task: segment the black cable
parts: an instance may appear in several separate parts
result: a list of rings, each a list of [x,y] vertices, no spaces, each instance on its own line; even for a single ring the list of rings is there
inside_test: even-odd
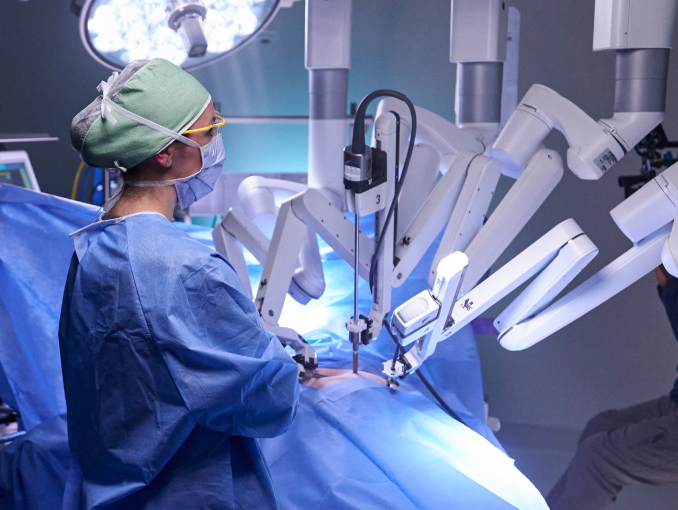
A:
[[[371,290],[374,288],[374,275],[377,262],[377,256],[384,241],[384,235],[392,218],[405,180],[412,154],[416,135],[417,123],[416,111],[412,102],[403,94],[396,91],[385,89],[381,89],[368,94],[361,102],[358,108],[355,119],[351,149],[354,154],[363,154],[365,151],[365,129],[364,120],[367,108],[371,101],[378,97],[385,96],[393,97],[406,103],[410,111],[411,117],[411,131],[407,154],[404,162],[402,174],[396,186],[394,195],[385,220],[383,228],[375,246],[375,250],[371,260],[370,269],[369,282]]]
[[[414,371],[418,375],[422,382],[444,410],[453,418],[460,423],[468,427],[468,426],[459,416],[454,410],[449,407],[419,370]],[[387,320],[385,318],[382,322],[391,337],[396,344],[396,352],[394,356],[393,367],[399,351],[405,354],[405,350],[393,333]]]
[[[395,112],[390,112],[396,117],[396,145],[395,168],[395,181],[396,187],[400,179],[399,169],[400,165],[399,163],[400,153],[400,115]],[[398,236],[399,203],[396,201],[394,217],[393,242],[393,252],[395,256],[397,246]]]
[[[364,154],[365,150],[365,125],[364,121],[367,108],[372,101],[378,97],[387,96],[402,100],[410,107],[414,120],[416,117],[412,104],[408,98],[402,93],[388,89],[381,89],[371,93],[364,97],[359,106],[355,116],[352,143],[352,152],[355,154]]]
[[[416,373],[429,391],[434,397],[445,411],[457,421],[462,424],[468,427],[468,425],[450,408],[438,394],[423,375],[418,369]]]
[[[401,344],[393,334],[390,328],[390,325],[384,320],[387,330],[396,344],[395,350],[392,361],[391,370],[395,370],[395,364],[397,360],[399,354],[402,348]],[[403,351],[404,353],[404,348]]]
[[[394,195],[380,236],[376,243],[374,253],[372,257],[370,268],[370,287],[374,288],[374,276],[380,250],[385,238],[384,234],[388,229],[389,224],[392,218],[397,204],[399,200],[403,185],[408,171],[409,165],[413,151],[416,132],[416,113],[414,109],[414,105],[406,98],[405,99],[411,112],[412,120],[412,126],[409,145],[403,168],[402,173],[396,185]]]

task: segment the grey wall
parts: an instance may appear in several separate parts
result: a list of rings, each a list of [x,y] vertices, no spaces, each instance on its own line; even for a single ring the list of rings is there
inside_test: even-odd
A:
[[[623,406],[658,395],[670,388],[678,358],[675,343],[656,294],[652,275],[562,331],[527,351],[516,353],[505,352],[491,337],[478,337],[485,383],[492,401],[492,414],[506,421],[580,428],[592,413],[611,406]],[[96,96],[96,85],[110,73],[92,60],[80,44],[76,17],[68,11],[68,1],[3,0],[0,7],[0,132],[45,131],[62,138],[59,143],[14,147],[29,151],[44,191],[67,196],[79,159],[67,143],[70,118]],[[357,102],[373,89],[389,87],[404,92],[416,103],[453,121],[455,67],[448,63],[449,0],[354,0],[352,65],[348,100]],[[522,13],[520,95],[534,82],[551,86],[597,119],[611,115],[613,102],[614,55],[591,52],[594,0],[542,1],[513,0]],[[296,3],[293,8],[281,11],[268,30],[271,43],[254,42],[231,58],[195,73],[229,114],[308,114],[307,74],[303,66],[303,3]],[[555,192],[501,260],[506,261],[559,222],[572,216],[600,248],[600,254],[584,274],[588,276],[631,246],[609,217],[609,210],[624,198],[615,177],[636,172],[640,159],[632,153],[598,182],[580,181],[568,172]],[[306,127],[257,127],[227,126],[224,134],[228,150],[227,171],[305,171],[307,152]],[[666,128],[669,135],[678,136],[676,79],[678,54],[672,55]],[[565,144],[561,136],[552,134],[547,143],[564,154]],[[502,180],[502,191],[508,188],[510,181]]]

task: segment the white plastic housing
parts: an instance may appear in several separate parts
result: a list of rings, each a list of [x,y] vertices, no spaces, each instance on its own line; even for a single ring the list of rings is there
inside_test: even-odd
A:
[[[508,28],[508,6],[506,1],[500,0],[452,0],[450,42],[450,62],[454,63],[477,62],[502,62],[506,60],[506,55]]]
[[[501,127],[503,127],[518,104],[519,51],[520,43],[520,27],[521,21],[520,12],[514,7],[509,7],[509,14],[507,44],[507,53],[506,60],[503,66],[502,94],[501,103]],[[497,134],[496,131],[489,140],[492,141]]]
[[[662,264],[667,271],[675,277],[678,277],[678,250],[675,242],[672,242],[671,238],[666,240],[661,253],[661,258]]]
[[[437,152],[430,146],[423,144],[414,146],[410,163],[410,169],[398,202],[398,230],[396,234],[398,239],[402,238],[405,230],[415,217],[437,185],[437,178],[439,171],[440,158]]]
[[[534,320],[529,318],[541,312],[544,307],[567,286],[598,253],[598,249],[582,231],[573,219],[562,222],[475,288],[466,294],[460,292],[461,282],[464,278],[468,257],[458,251],[442,261],[438,268],[438,276],[451,275],[446,289],[436,280],[431,294],[441,306],[435,322],[428,318],[402,342],[410,343],[415,339],[419,339],[405,357],[414,370],[434,351],[436,344],[448,338],[532,277],[538,274],[533,281],[496,321],[497,328],[509,339],[501,344],[507,348],[522,348],[528,346],[521,337],[515,335],[514,330],[525,322],[529,323]],[[413,310],[424,317],[424,307],[420,305]],[[384,369],[387,374],[392,371],[385,362]],[[449,301],[453,295],[454,307]],[[416,314],[412,314],[413,321]]]
[[[580,178],[588,180],[597,180],[613,165],[623,157],[625,149],[613,134],[617,128],[613,119],[607,124],[595,121],[576,105],[549,88],[542,85],[533,85],[529,90],[493,145],[491,155],[500,160],[505,167],[504,173],[508,175],[520,173],[551,129],[557,129],[566,137],[569,147],[567,154],[567,166]],[[650,125],[646,132],[641,128],[634,128],[628,133],[621,133],[630,123],[624,122],[619,125],[620,134],[631,147],[635,144],[657,124]],[[637,137],[638,131],[643,131],[643,135]]]
[[[587,236],[581,235],[563,246],[556,257],[534,280],[497,318],[494,323],[495,327],[501,334],[518,323],[541,312],[591,261],[598,254],[599,250]],[[518,343],[517,348],[523,347]]]
[[[213,229],[212,235],[216,251],[225,256],[236,271],[241,280],[249,298],[253,299],[252,289],[248,271],[243,252],[243,245],[247,246],[253,253],[257,252],[255,256],[259,255],[264,261],[270,242],[246,215],[241,210],[230,209],[223,218],[222,222]]]
[[[668,272],[674,276],[678,276],[678,222],[675,221],[676,214],[675,205],[678,200],[676,194],[676,189],[678,189],[678,165],[674,165],[654,179],[673,206],[673,223],[670,235],[664,244],[661,255],[662,263]],[[661,211],[665,214],[662,219],[666,219],[668,207],[665,203]]]
[[[438,275],[434,288],[436,299],[440,305],[439,318],[409,337],[408,344],[414,338],[420,338],[406,354],[405,358],[411,366],[411,370],[415,370],[434,352],[437,345],[447,331],[451,330],[455,323],[450,318],[452,314],[452,310],[458,298],[460,285],[463,279],[468,262],[466,255],[460,252],[455,252],[444,259],[437,268]],[[426,334],[422,336],[425,330]]]
[[[490,155],[501,163],[503,174],[514,179],[518,179],[551,130],[551,126],[536,116],[523,110],[516,109],[510,117],[490,151]]]
[[[532,159],[523,173],[515,183],[465,250],[470,261],[462,287],[462,292],[466,293],[472,289],[480,279],[491,267],[532,217],[561,180],[564,172],[562,159],[557,152],[542,148]]]
[[[434,148],[441,158],[439,169],[443,175],[447,171],[456,155],[465,150],[481,155],[485,150],[485,146],[477,133],[460,128],[453,123],[428,110],[415,106],[417,118],[417,133],[415,139],[415,144],[424,144]],[[375,118],[389,111],[397,113],[400,118],[400,123],[401,134],[410,132],[411,126],[411,117],[409,109],[406,104],[396,98],[385,98],[379,102]],[[400,166],[404,163],[407,151],[409,135],[400,141]],[[404,188],[403,193],[407,192]]]
[[[676,212],[676,189],[673,184],[678,178],[678,165],[673,165],[641,188],[613,209],[610,213],[620,230],[635,244],[675,219]]]
[[[393,323],[402,336],[408,336],[415,331],[419,329],[437,317],[440,307],[438,303],[432,298],[430,291],[424,290],[394,310],[393,315]]]
[[[583,234],[582,230],[573,219],[568,219],[555,227],[494,273],[488,278],[467,293],[462,292],[463,298],[459,295],[462,303],[468,302],[468,306],[454,306],[453,317],[455,324],[453,329],[444,334],[446,338],[468,323],[545,268],[556,256],[562,247],[571,240]]]
[[[602,119],[598,122],[603,128],[613,134],[618,141],[623,145],[626,151],[631,151],[635,146],[639,142],[651,131],[664,120],[664,111],[656,112],[616,112],[611,119]]]
[[[464,183],[455,205],[433,261],[429,275],[429,283],[433,284],[438,265],[442,263],[445,257],[449,254],[457,251],[466,252],[469,245],[474,239],[482,228],[501,172],[501,165],[495,159],[482,155],[476,155],[468,166]]]
[[[670,48],[673,35],[674,22],[678,5],[678,0],[595,0],[595,13],[593,47],[593,51],[624,49]]]
[[[455,283],[454,276],[468,266],[468,258],[462,252],[455,252],[441,260],[437,267],[435,280],[432,286],[432,294],[440,303],[444,300],[448,292],[459,290],[456,288],[451,288],[451,284]]]
[[[566,326],[639,280],[659,265],[662,247],[669,234],[669,226],[664,226],[619,257],[593,276],[533,318],[516,325],[499,338],[500,344],[510,350],[518,350],[528,348]]]
[[[302,191],[307,187],[302,184],[281,179],[272,179],[259,176],[252,176],[243,180],[238,187],[238,196],[242,204],[244,212],[267,237],[271,238],[280,204],[286,199]]]
[[[486,152],[488,150],[495,138],[500,128],[500,123],[490,122],[460,122],[455,125],[463,129],[476,134],[486,148]]]
[[[418,212],[410,222],[403,234],[399,236],[395,254],[399,261],[393,274],[392,281],[393,287],[398,287],[406,281],[412,271],[417,265],[450,218],[454,207],[457,202],[467,176],[467,171],[477,154],[469,151],[463,151],[454,160],[448,171],[444,174],[431,193],[429,193]],[[405,188],[409,181],[405,180]],[[416,179],[412,184],[416,186]]]

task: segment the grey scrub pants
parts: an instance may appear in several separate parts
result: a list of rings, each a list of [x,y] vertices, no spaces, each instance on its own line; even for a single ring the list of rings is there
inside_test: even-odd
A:
[[[576,453],[568,468],[546,498],[551,510],[597,510],[611,507],[623,487],[634,484],[659,485],[678,482],[678,405],[667,396],[621,410],[610,410],[599,414],[590,420],[581,435]]]

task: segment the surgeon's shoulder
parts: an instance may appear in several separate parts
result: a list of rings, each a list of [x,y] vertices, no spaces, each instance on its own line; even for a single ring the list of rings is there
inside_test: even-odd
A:
[[[244,293],[244,287],[237,274],[227,259],[210,247],[198,241],[172,223],[163,216],[156,214],[141,214],[128,217],[125,221],[129,242],[131,261],[143,264],[153,264],[155,271],[163,267],[185,280],[199,272],[208,273]]]

